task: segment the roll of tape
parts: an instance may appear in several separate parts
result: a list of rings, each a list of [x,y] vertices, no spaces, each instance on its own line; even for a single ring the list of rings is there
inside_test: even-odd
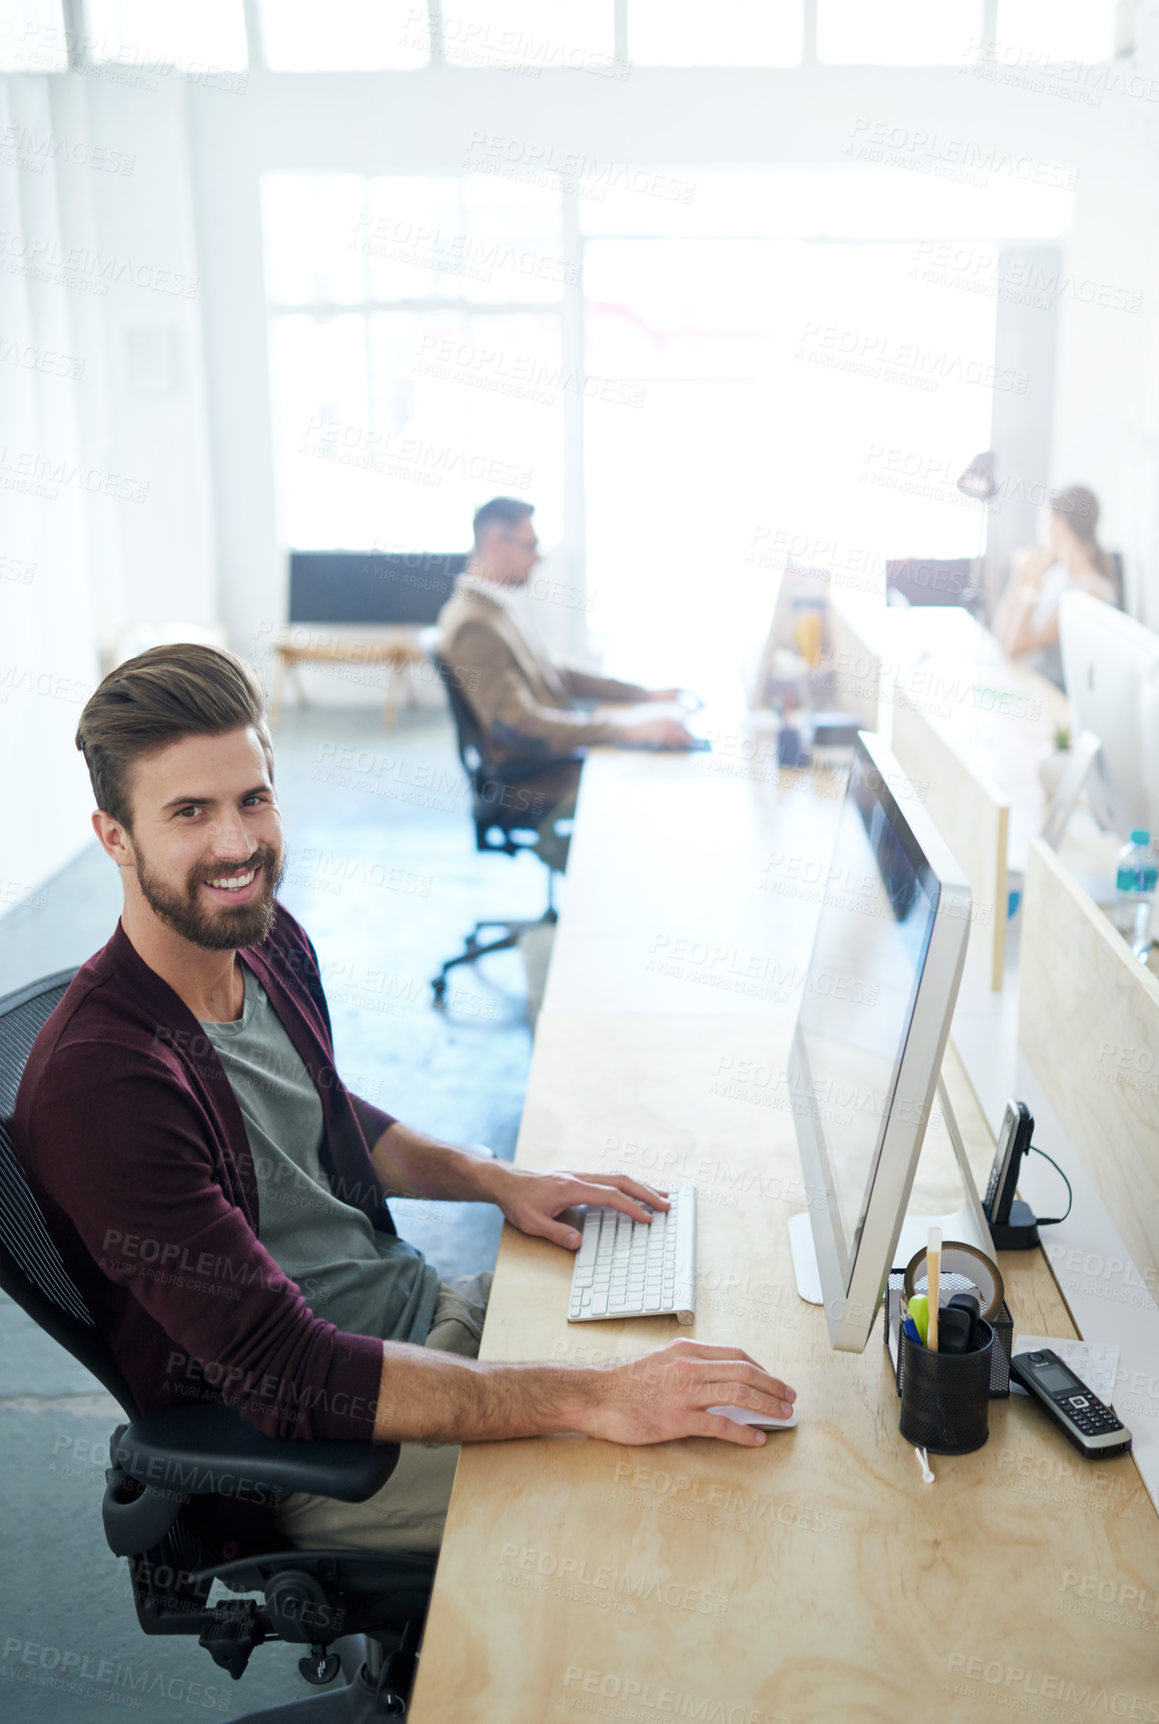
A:
[[[945,1276],[955,1274],[970,1282],[978,1290],[981,1316],[989,1321],[999,1313],[1004,1301],[1004,1283],[998,1266],[982,1252],[967,1243],[947,1241],[942,1245],[940,1271],[946,1296],[938,1299],[940,1305],[947,1302],[954,1289],[945,1289]],[[907,1300],[915,1294],[918,1280],[925,1268],[926,1251],[923,1247],[909,1260],[904,1273],[904,1295]]]

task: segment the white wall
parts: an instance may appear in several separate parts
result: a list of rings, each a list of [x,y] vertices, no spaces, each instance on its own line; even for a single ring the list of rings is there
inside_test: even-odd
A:
[[[0,170],[0,232],[3,236],[3,268],[0,279],[0,702],[0,804],[5,808],[7,832],[0,858],[0,915],[36,891],[39,883],[84,841],[85,776],[72,742],[81,701],[92,686],[96,667],[87,529],[89,521],[108,516],[112,503],[87,494],[81,478],[93,457],[88,405],[100,397],[88,370],[94,315],[73,294],[35,279],[23,256],[24,236],[36,236],[44,256],[62,241],[64,216],[53,175]],[[44,80],[32,79],[0,90],[0,127],[49,124],[49,99]]]

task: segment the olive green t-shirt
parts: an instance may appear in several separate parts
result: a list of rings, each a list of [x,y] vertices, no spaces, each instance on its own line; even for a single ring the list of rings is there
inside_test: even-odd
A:
[[[438,1290],[438,1277],[417,1249],[396,1236],[376,1231],[366,1213],[335,1196],[318,1155],[324,1128],[321,1100],[305,1066],[255,975],[243,963],[245,994],[242,1018],[228,1023],[203,1023],[225,1070],[243,1115],[258,1186],[259,1240],[286,1275],[296,1283],[314,1314],[346,1332],[421,1344],[429,1332]]]

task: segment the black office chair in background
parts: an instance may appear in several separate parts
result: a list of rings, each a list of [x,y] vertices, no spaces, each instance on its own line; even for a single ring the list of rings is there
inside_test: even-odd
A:
[[[372,1724],[373,1719],[404,1718],[437,1559],[426,1553],[383,1554],[337,1549],[302,1551],[284,1544],[274,1526],[274,1506],[290,1492],[310,1492],[350,1502],[366,1501],[388,1480],[400,1457],[397,1444],[276,1440],[265,1436],[224,1403],[193,1405],[142,1415],[51,1238],[11,1146],[9,1129],[16,1093],[34,1039],[75,973],[65,970],[0,999],[0,1288],[101,1382],[127,1415],[112,1435],[103,1507],[104,1533],[113,1556],[128,1558],[138,1622],[147,1635],[196,1635],[219,1667],[239,1679],[255,1646],[278,1639],[303,1647],[299,1670],[314,1685],[331,1681],[341,1665],[333,1646],[351,1636],[366,1636],[366,1662],[347,1687],[251,1715],[249,1724]],[[207,1604],[215,1580],[232,1593],[261,1595]],[[222,1549],[219,1528],[226,1517],[233,1548]]]
[[[526,850],[538,854],[539,833],[529,815],[535,810],[537,781],[562,767],[579,764],[584,756],[578,752],[562,756],[543,754],[498,763],[488,747],[488,740],[473,711],[456,670],[440,655],[441,630],[423,629],[419,642],[436,670],[445,689],[456,729],[459,757],[470,784],[477,851],[517,855]],[[472,964],[491,953],[514,948],[526,930],[556,922],[553,865],[544,862],[548,869],[548,904],[543,916],[532,919],[485,919],[477,922],[459,954],[447,960],[431,983],[436,1005],[444,1002],[448,971],[463,964]],[[488,929],[503,930],[497,938],[483,940],[480,936]]]
[[[1116,551],[1109,552],[1112,567],[1110,579],[1115,590],[1114,605],[1121,610],[1126,611],[1125,592],[1125,574],[1123,553]]]
[[[915,606],[960,606],[978,615],[982,600],[980,560],[968,558],[939,559],[935,558],[906,558],[886,561],[887,599],[892,603],[899,602]]]

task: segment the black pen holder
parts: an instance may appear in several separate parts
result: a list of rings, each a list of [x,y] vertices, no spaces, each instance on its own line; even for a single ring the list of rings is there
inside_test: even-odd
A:
[[[987,1441],[992,1351],[995,1339],[993,1327],[980,1317],[975,1324],[975,1335],[982,1343],[966,1354],[935,1353],[903,1333],[901,1337],[901,1411],[898,1428],[909,1443],[937,1454],[964,1454],[980,1448]]]
[[[1013,1338],[1013,1319],[1008,1305],[1004,1301],[999,1310],[987,1319],[994,1330],[997,1344],[991,1349],[991,1397],[1008,1397],[1010,1393],[1010,1362]],[[884,1315],[883,1338],[895,1370],[897,1391],[900,1397],[903,1355],[900,1347],[901,1303],[904,1296],[904,1270],[895,1267],[890,1273],[883,1299]],[[978,1295],[978,1289],[963,1276],[942,1273],[943,1294],[965,1291]],[[924,1275],[920,1278],[919,1291],[927,1291]]]

